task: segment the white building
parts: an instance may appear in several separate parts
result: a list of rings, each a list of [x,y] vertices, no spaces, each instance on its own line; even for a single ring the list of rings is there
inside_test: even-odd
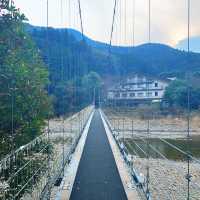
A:
[[[167,81],[165,81],[149,79],[145,77],[144,77],[135,76],[131,78],[127,78],[124,82],[113,87],[108,90],[108,94],[107,97],[109,101],[128,101],[132,102],[151,101],[161,101],[163,97],[165,90],[165,89],[168,85]]]

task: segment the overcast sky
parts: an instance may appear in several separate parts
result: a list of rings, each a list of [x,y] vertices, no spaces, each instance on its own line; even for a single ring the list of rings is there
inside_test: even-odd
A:
[[[187,37],[187,0],[152,0],[152,42],[158,42],[168,44],[174,46],[181,40]],[[126,45],[131,45],[133,42],[133,12],[135,7],[135,43],[138,44],[144,43],[148,41],[148,0],[122,0],[118,0],[118,5],[115,30],[114,35],[114,43]],[[84,33],[92,39],[105,42],[109,42],[114,2],[114,0],[81,0],[83,20]],[[78,12],[78,5],[76,0],[49,0],[49,25],[55,27],[71,27],[76,29],[80,29],[80,24]],[[30,23],[36,25],[46,25],[46,0],[14,0],[15,4],[27,17]],[[191,0],[191,34],[194,36],[200,35],[200,0]],[[126,14],[127,22],[125,27],[125,2],[126,4]],[[61,18],[61,14],[63,11],[63,18]],[[61,1],[63,5],[61,10]],[[121,6],[121,12],[119,11]],[[135,1],[135,6],[133,3]]]

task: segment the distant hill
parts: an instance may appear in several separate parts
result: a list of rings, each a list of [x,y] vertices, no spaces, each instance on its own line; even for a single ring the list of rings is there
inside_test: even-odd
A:
[[[84,35],[84,39],[87,44],[92,47],[96,49],[101,50],[107,52],[108,52],[108,51],[110,47],[110,45],[105,43],[93,40],[88,37]],[[112,46],[111,49],[113,53],[120,53],[122,54],[133,49],[133,47],[122,47]],[[72,29],[68,29],[69,34],[73,35],[74,37],[77,41],[81,41],[82,39],[82,35],[79,31]]]
[[[191,37],[190,40],[190,45],[191,51],[195,52],[200,53],[200,36],[195,36],[197,37]],[[185,40],[181,40],[176,46],[176,48],[187,51],[187,41],[188,43],[187,39],[183,39]]]
[[[59,29],[49,28],[48,33],[50,42],[48,46],[51,52],[49,60],[52,62],[52,67],[57,69],[59,72],[59,56],[56,57],[61,48],[65,52],[64,58],[65,66],[72,66],[73,60],[73,56],[79,55],[81,57],[79,62],[82,64],[80,76],[87,71],[95,71],[101,75],[125,75],[135,73],[145,74],[155,76],[182,76],[185,72],[192,71],[200,71],[200,54],[196,53],[191,53],[188,55],[185,51],[176,49],[166,45],[160,44],[146,44],[134,47],[118,47],[112,46],[111,50],[112,54],[111,58],[108,60],[108,51],[109,45],[101,42],[95,41],[85,36],[83,43],[81,33],[72,29]],[[45,47],[45,28],[27,25],[27,29],[32,36],[42,53],[43,57],[47,58],[47,53]],[[60,42],[60,38],[64,38],[64,41]]]
[[[157,75],[162,75],[166,74],[166,76],[175,75],[179,76],[184,74],[182,73],[189,71],[193,69],[195,71],[199,71],[200,67],[200,54],[196,53],[195,52],[200,52],[200,36],[195,38],[191,38],[191,50],[195,51],[188,56],[187,52],[183,50],[187,49],[187,40],[182,41],[183,44],[185,44],[185,48],[181,48],[177,46],[177,49],[171,47],[166,45],[157,43],[145,44],[134,47],[120,47],[112,46],[111,51],[114,55],[120,57],[120,61],[121,69],[120,71],[124,71],[124,73],[132,73],[136,72],[141,73]],[[108,52],[109,45],[101,42],[95,41],[85,36],[84,36],[86,43],[94,49],[97,49],[106,52]],[[69,32],[74,35],[76,39],[80,40],[82,38],[80,33],[71,29],[70,28]]]
[[[127,59],[125,54],[123,57],[128,63],[125,65],[127,70],[130,72],[135,68],[140,72],[155,75],[166,73],[170,74],[171,73],[178,74],[176,73],[181,73],[189,71],[198,71],[200,68],[200,54],[196,53],[190,53],[189,56],[186,52],[175,49],[166,45],[160,44],[143,44],[145,45],[141,45],[134,48],[129,55],[129,58]]]

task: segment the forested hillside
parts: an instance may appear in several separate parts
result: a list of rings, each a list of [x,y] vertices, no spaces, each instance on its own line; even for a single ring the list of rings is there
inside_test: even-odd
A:
[[[67,30],[63,29],[57,29],[49,28],[48,31],[44,28],[34,27],[28,26],[27,29],[36,43],[40,50],[42,56],[48,67],[50,75],[50,88],[49,93],[54,97],[53,100],[54,110],[55,114],[59,116],[59,115],[86,105],[93,101],[93,89],[102,83],[98,74],[107,74],[108,60],[107,55],[99,53],[95,53],[91,47],[87,45],[84,41],[80,40],[76,40],[73,35],[69,34]],[[95,79],[95,81],[91,82],[92,79]],[[87,81],[91,83],[87,85]]]
[[[86,37],[85,35],[83,39],[81,33],[71,29],[60,29],[36,27],[26,25],[28,31],[39,48],[42,56],[49,67],[50,79],[50,94],[54,96],[53,102],[55,114],[58,115],[62,114],[79,106],[83,106],[93,101],[93,89],[109,80],[111,84],[118,79],[135,73],[159,78],[174,77],[184,80],[188,73],[199,82],[200,62],[200,54],[194,53],[189,54],[186,52],[178,50],[162,44],[146,44],[135,47],[111,47],[111,55],[109,55],[109,46],[103,43],[94,41]],[[89,81],[91,85],[85,83],[88,78],[92,80],[96,78],[96,81]],[[64,101],[64,110],[61,105]],[[93,82],[98,84],[92,85]],[[165,96],[169,98],[169,94]]]
[[[56,56],[60,51],[64,50],[64,62],[67,69],[73,62],[73,55],[76,58],[80,57],[81,69],[81,73],[88,71],[94,71],[102,75],[128,74],[137,72],[139,73],[157,76],[166,74],[166,76],[170,75],[183,76],[183,72],[192,71],[200,71],[200,54],[196,53],[191,53],[188,56],[187,52],[181,51],[162,44],[146,44],[134,47],[118,47],[112,46],[111,51],[112,55],[110,61],[108,58],[108,45],[103,43],[94,41],[84,36],[84,41],[83,41],[80,33],[74,30],[48,28],[50,29],[48,30],[50,39],[48,56],[52,67],[56,65],[60,66],[59,60],[56,60]],[[36,42],[41,50],[42,54],[46,57],[47,53],[44,47],[45,39],[45,28],[28,26],[28,29],[33,38]],[[64,38],[61,43],[60,38]]]

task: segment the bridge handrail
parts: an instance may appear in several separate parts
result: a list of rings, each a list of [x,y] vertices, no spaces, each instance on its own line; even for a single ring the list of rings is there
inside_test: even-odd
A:
[[[118,148],[119,148],[123,158],[129,169],[129,172],[132,178],[132,181],[137,184],[134,179],[134,177],[137,177],[138,178],[136,171],[134,168],[130,168],[130,164],[127,158],[127,156],[126,152],[128,152],[125,146],[121,146],[121,144],[115,134],[114,134],[112,125],[108,119],[108,118],[105,114],[103,110],[101,110],[102,115],[105,120],[106,124],[107,124],[109,129],[110,129],[110,133],[111,132],[116,144],[117,144]],[[145,191],[143,183],[139,183],[138,188],[137,188],[139,193],[143,192],[141,193],[144,193],[140,195],[145,195]],[[140,186],[140,190],[139,188]],[[151,198],[150,196],[149,198]]]
[[[157,138],[177,151],[190,158],[191,162],[198,164],[200,164],[200,160],[194,157],[188,152],[183,151],[183,150],[175,145],[174,145],[169,142],[164,139],[166,138],[159,137],[155,137]],[[158,150],[151,145],[150,144],[150,148],[160,156],[161,156],[162,159],[169,161],[169,159]],[[112,132],[125,131],[137,131],[134,129],[117,129],[113,128],[113,125],[110,121],[109,123],[111,128],[110,128]],[[141,135],[134,134],[131,135],[135,137],[133,138],[138,138],[144,142],[146,142],[144,138],[148,137],[146,136],[148,135],[139,134]],[[191,181],[190,187],[193,188],[200,189],[200,185],[196,182]],[[178,171],[176,172],[182,176],[182,174],[179,168],[175,165],[172,166]],[[173,132],[187,132],[184,130],[176,130]],[[141,148],[139,148],[136,142],[134,142],[139,149],[143,152],[146,152]],[[138,130],[147,133],[147,130],[143,129],[145,130]],[[153,130],[153,132],[158,132],[161,130]],[[184,169],[183,165],[180,166],[180,167]],[[155,181],[156,183],[156,180],[153,179],[152,181],[154,182]],[[194,132],[198,130],[191,130]],[[106,115],[107,121],[108,119]],[[183,195],[185,194],[181,194],[179,195]],[[152,130],[149,131],[152,132]],[[111,119],[113,119],[112,117]],[[153,135],[155,135],[154,133]],[[173,195],[172,193],[171,195]],[[119,136],[119,133],[118,134]]]
[[[63,156],[61,152],[59,155],[54,156],[53,160],[51,160],[50,172],[51,176],[48,181],[47,174],[47,148],[51,148],[52,142],[49,143],[47,130],[44,130],[43,134],[36,138],[34,140],[18,149],[11,154],[8,155],[0,161],[0,174],[2,181],[6,173],[7,178],[5,179],[5,183],[0,185],[0,195],[5,199],[17,199],[19,195],[22,197],[27,187],[32,180],[34,184],[39,185],[39,181],[43,181],[42,185],[37,188],[38,198],[44,191],[45,186],[50,183],[51,187],[55,181],[60,175],[63,168]],[[70,160],[70,156],[73,152],[77,144],[83,130],[94,108],[93,106],[88,106],[79,112],[75,114],[71,117],[66,120],[70,123],[75,122],[80,125],[78,129],[75,130],[73,143],[71,145],[65,152],[64,161],[65,165]],[[38,167],[34,169],[35,171],[30,172],[27,180],[19,185],[18,184],[18,176],[27,170],[29,171],[34,162],[38,162]],[[43,175],[39,180],[35,179],[41,172]],[[15,183],[16,181],[16,185],[13,189],[9,187]],[[16,163],[21,158],[19,157],[23,158],[22,162]],[[41,149],[36,149],[38,144]],[[6,196],[7,193],[11,193],[8,195],[11,197]],[[50,131],[50,135],[54,134]],[[43,154],[45,156],[40,156]],[[4,188],[2,187],[4,184]]]

